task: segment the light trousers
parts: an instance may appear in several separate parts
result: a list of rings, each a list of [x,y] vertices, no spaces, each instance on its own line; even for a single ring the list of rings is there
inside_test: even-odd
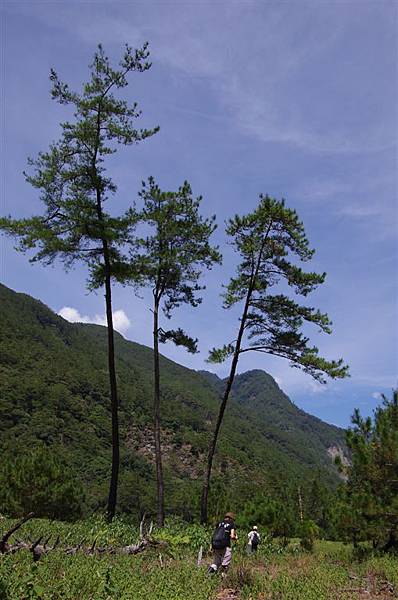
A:
[[[227,570],[230,564],[232,556],[232,552],[230,546],[222,549],[213,549],[213,562],[211,566],[215,571],[221,567],[225,570]]]

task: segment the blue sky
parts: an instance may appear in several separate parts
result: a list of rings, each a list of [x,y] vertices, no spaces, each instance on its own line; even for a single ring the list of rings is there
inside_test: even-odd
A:
[[[342,356],[351,367],[351,379],[320,386],[282,360],[252,353],[242,356],[239,371],[258,367],[270,372],[297,405],[329,422],[347,426],[355,406],[368,415],[379,402],[379,392],[388,393],[397,383],[398,330],[397,159],[398,103],[398,3],[390,1],[187,2],[4,1],[1,7],[1,213],[24,216],[40,213],[38,194],[25,183],[22,173],[28,156],[34,156],[59,137],[59,123],[70,115],[50,99],[48,74],[51,66],[75,89],[87,78],[87,66],[99,41],[111,57],[118,59],[125,41],[136,47],[149,40],[153,66],[146,74],[133,74],[125,95],[143,110],[140,126],[161,125],[159,134],[113,157],[108,169],[119,188],[113,204],[120,212],[136,200],[141,180],[152,174],[163,189],[175,189],[188,178],[196,195],[203,195],[203,213],[216,214],[219,225],[215,240],[224,252],[224,263],[205,277],[207,288],[201,308],[177,310],[172,323],[199,337],[201,353],[193,357],[170,345],[163,346],[163,354],[194,369],[204,368],[208,348],[233,340],[239,312],[221,310],[220,287],[233,273],[236,259],[225,245],[224,222],[228,216],[254,209],[260,192],[282,199],[298,211],[316,253],[312,267],[328,273],[327,282],[308,299],[309,304],[329,313],[335,327],[331,337],[313,332],[311,339],[328,359]],[[1,279],[6,285],[36,297],[67,317],[103,322],[103,294],[88,294],[85,289],[85,271],[79,268],[65,275],[60,264],[51,268],[28,264],[27,257],[14,252],[11,240],[1,239]],[[151,316],[144,299],[136,298],[129,289],[114,288],[114,305],[120,329],[128,339],[151,345]],[[227,364],[213,370],[225,377]]]

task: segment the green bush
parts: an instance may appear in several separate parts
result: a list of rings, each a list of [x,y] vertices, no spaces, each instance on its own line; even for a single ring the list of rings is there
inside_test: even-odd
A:
[[[301,536],[300,544],[303,549],[309,552],[313,552],[315,540],[319,537],[319,528],[312,520],[308,519],[303,521],[300,527],[300,538]]]
[[[81,516],[84,497],[82,486],[53,447],[39,446],[28,453],[20,455],[14,459],[5,460],[0,467],[0,512],[14,516],[21,516],[33,511],[37,517],[47,517],[55,519],[73,520]]]

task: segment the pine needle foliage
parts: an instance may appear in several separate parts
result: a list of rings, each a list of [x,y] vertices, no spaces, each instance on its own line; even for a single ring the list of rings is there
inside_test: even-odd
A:
[[[139,195],[143,203],[143,208],[138,214],[138,218],[146,227],[147,235],[131,239],[132,251],[132,266],[138,274],[137,285],[151,287],[155,301],[159,303],[166,318],[171,318],[172,311],[185,303],[197,308],[202,301],[200,294],[206,287],[199,284],[203,269],[210,269],[213,265],[221,263],[221,255],[218,249],[210,244],[210,238],[216,229],[215,216],[206,219],[199,213],[202,196],[194,198],[190,184],[186,181],[175,191],[162,191],[153,178],[149,177],[147,182],[142,182],[142,188]],[[164,332],[166,340],[177,341],[171,332]]]
[[[252,350],[288,359],[293,367],[299,368],[321,382],[325,382],[324,374],[334,378],[346,377],[349,368],[343,364],[343,359],[327,361],[319,356],[317,347],[308,345],[309,339],[301,330],[304,323],[315,324],[320,332],[330,334],[332,323],[327,315],[314,308],[300,305],[296,300],[284,294],[273,294],[271,289],[285,281],[295,295],[307,296],[325,281],[326,273],[307,272],[293,262],[294,257],[305,263],[313,257],[314,250],[310,248],[303,226],[295,210],[287,208],[285,202],[261,195],[259,205],[252,213],[242,217],[237,215],[229,221],[226,231],[232,245],[239,255],[241,260],[237,268],[237,275],[231,278],[223,296],[225,310],[246,299],[243,329],[248,344],[237,347],[237,342],[226,344],[220,349],[212,349],[208,362],[223,362],[237,350],[242,353]]]

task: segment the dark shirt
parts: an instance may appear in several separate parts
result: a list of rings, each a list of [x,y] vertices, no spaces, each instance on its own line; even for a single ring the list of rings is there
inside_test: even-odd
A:
[[[219,523],[218,526],[219,527],[223,526],[225,530],[225,533],[227,541],[227,547],[231,547],[231,530],[235,530],[236,529],[234,521],[226,520]]]

